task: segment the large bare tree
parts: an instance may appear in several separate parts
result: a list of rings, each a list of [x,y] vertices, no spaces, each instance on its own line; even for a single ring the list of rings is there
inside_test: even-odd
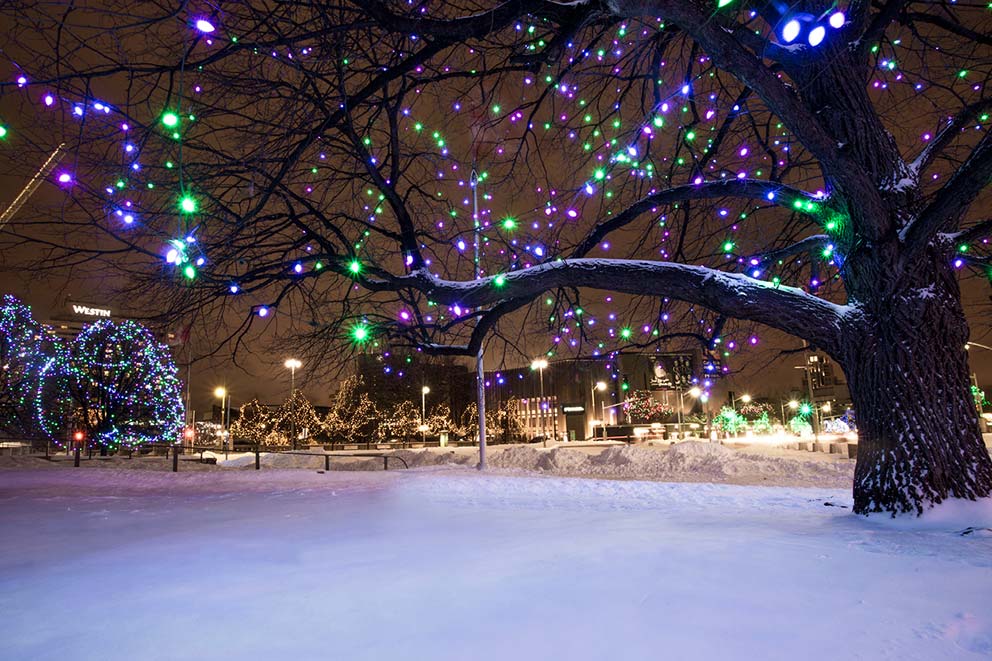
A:
[[[314,351],[337,352],[343,340],[471,356],[485,340],[537,324],[551,331],[550,348],[607,354],[625,345],[699,336],[712,348],[748,344],[743,323],[764,325],[800,338],[836,359],[847,376],[860,423],[860,448],[854,488],[855,511],[920,511],[947,498],[988,497],[992,472],[969,389],[960,275],[986,269],[985,241],[992,222],[981,214],[992,169],[987,82],[992,70],[992,27],[985,3],[882,0],[762,2],[679,0],[540,2],[299,2],[260,0],[210,7],[160,0],[93,7],[25,2],[3,12],[11,28],[5,53],[25,79],[3,85],[12,153],[38,161],[60,141],[72,155],[55,174],[69,190],[58,211],[24,211],[6,226],[7,247],[27,246],[48,265],[109,265],[135,275],[177,315],[197,313],[240,322],[237,331],[271,319]],[[637,333],[615,321],[608,307],[622,302],[627,320],[642,314]]]

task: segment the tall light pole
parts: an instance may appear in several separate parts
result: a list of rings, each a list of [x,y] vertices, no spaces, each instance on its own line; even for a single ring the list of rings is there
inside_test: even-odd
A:
[[[422,411],[420,428],[422,433],[422,442],[426,444],[426,432],[427,428],[426,423],[426,395],[430,392],[430,388],[426,385],[422,387]]]
[[[479,459],[478,470],[486,470],[486,434],[485,413],[486,409],[485,394],[484,344],[480,343],[476,359],[476,390],[479,436]],[[470,176],[470,184],[473,196],[474,253],[474,276],[477,281],[481,276],[480,247],[481,220],[479,214],[477,196],[479,180],[479,176],[474,164]],[[481,321],[481,316],[477,318]]]
[[[221,422],[222,430],[221,434],[222,438],[222,445],[226,446],[228,441],[227,428],[225,424],[225,400],[229,401],[229,395],[224,387],[217,387],[213,394],[221,400],[221,404],[220,408],[221,414]],[[228,424],[229,422],[229,407],[228,409]]]
[[[285,367],[290,369],[291,373],[290,411],[291,419],[292,450],[295,450],[297,438],[296,431],[295,406],[295,373],[296,369],[301,367],[302,363],[296,359],[292,358],[285,361]]]
[[[539,411],[541,431],[541,436],[546,446],[545,420],[544,409],[544,395],[543,370],[548,367],[548,360],[543,359],[535,359],[531,364],[531,369],[539,371],[540,387]]]
[[[794,411],[798,409],[800,403],[796,400],[788,400],[787,404],[790,410]],[[784,402],[781,406],[782,416],[782,420],[783,428],[787,426],[787,423],[785,417],[785,408],[786,404]]]
[[[596,391],[604,392],[607,388],[607,384],[603,381],[597,381],[592,389],[592,410],[593,418],[595,418],[596,410]],[[603,424],[605,430],[605,421],[604,419]],[[595,437],[595,428],[593,428],[594,435]],[[605,416],[605,410],[604,412],[604,418]],[[605,432],[604,435],[605,438]]]

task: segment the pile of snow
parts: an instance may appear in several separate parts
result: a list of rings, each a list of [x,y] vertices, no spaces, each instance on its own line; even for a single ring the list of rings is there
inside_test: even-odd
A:
[[[595,454],[586,449],[562,447],[547,449],[525,445],[492,448],[488,455],[488,465],[494,469],[539,471],[553,475],[621,479],[644,479],[664,481],[686,481],[789,486],[815,486],[849,488],[852,482],[854,462],[849,460],[808,460],[800,453],[790,456],[752,454],[747,449],[736,450],[714,443],[689,441],[669,446],[610,446]],[[436,465],[444,463],[471,464],[476,461],[474,454],[470,455],[426,449],[419,451],[397,451],[411,467]]]

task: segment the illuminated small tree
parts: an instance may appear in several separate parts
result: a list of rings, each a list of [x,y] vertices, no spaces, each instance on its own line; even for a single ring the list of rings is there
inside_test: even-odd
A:
[[[87,326],[70,345],[65,394],[71,404],[73,425],[85,432],[87,439],[111,449],[149,442],[175,443],[181,439],[183,416],[180,380],[168,348],[157,341],[148,329],[132,321],[118,321],[103,320]]]
[[[246,440],[254,444],[263,445],[269,436],[273,426],[272,416],[269,410],[256,399],[252,399],[241,406],[238,418],[231,423],[231,435],[236,440]]]
[[[297,389],[279,408],[272,417],[272,430],[285,437],[290,445],[295,445],[291,437],[294,429],[298,437],[297,441],[302,441],[314,435],[324,426],[312,405],[302,391]]]
[[[35,320],[30,309],[13,296],[5,295],[0,308],[0,433],[29,438],[44,435],[54,440],[60,440],[64,437],[65,407],[58,394],[61,385],[59,379],[65,364],[65,345],[50,330]]]
[[[649,391],[633,391],[626,400],[626,408],[632,423],[664,423],[674,414],[674,408],[655,399]]]

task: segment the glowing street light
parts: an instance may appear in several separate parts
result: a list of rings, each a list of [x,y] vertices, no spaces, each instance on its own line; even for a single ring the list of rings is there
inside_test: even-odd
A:
[[[544,408],[545,404],[544,397],[543,370],[548,367],[548,360],[543,359],[535,359],[531,364],[531,369],[539,371],[540,386],[539,414],[540,418],[541,436],[546,446],[545,417]]]
[[[286,360],[284,364],[286,368],[290,369],[291,373],[290,411],[291,417],[292,450],[295,450],[297,438],[296,429],[295,406],[295,370],[303,366],[299,360],[292,358]]]
[[[221,412],[222,442],[223,445],[228,445],[229,435],[227,429],[230,423],[230,396],[225,387],[217,387],[214,391],[214,395],[221,400]],[[227,413],[225,418],[225,398],[227,403]]]
[[[607,384],[603,381],[597,381],[592,389],[592,414],[595,418],[596,408],[596,391],[604,392],[607,388]],[[603,403],[603,425],[605,428],[605,400]],[[595,421],[593,424],[593,431],[595,431]],[[606,435],[604,429],[604,438]]]
[[[426,385],[421,388],[422,398],[422,411],[420,429],[422,433],[422,442],[426,443],[426,432],[427,428],[426,421],[426,395],[430,393],[430,388]]]

